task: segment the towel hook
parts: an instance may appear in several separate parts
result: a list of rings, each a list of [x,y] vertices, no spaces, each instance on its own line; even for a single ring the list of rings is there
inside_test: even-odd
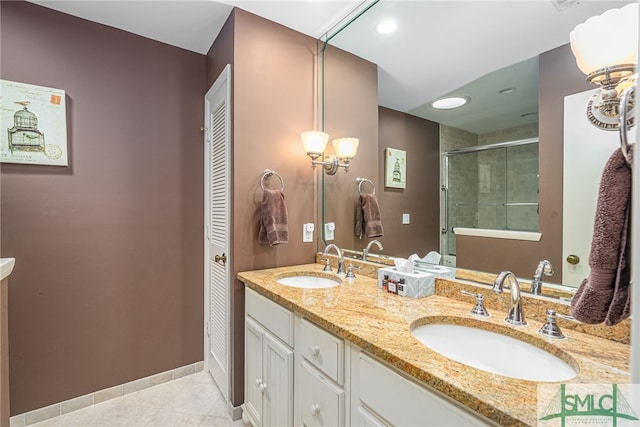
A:
[[[358,191],[361,196],[363,194],[362,189],[362,187],[363,183],[367,182],[371,185],[372,189],[372,195],[375,195],[376,189],[374,184],[371,180],[366,178],[362,178],[358,177],[356,180],[358,183]]]
[[[281,191],[284,191],[284,181],[282,177],[276,172],[272,170],[266,169],[262,175],[260,185],[263,191],[265,191],[265,187],[264,186],[265,180],[271,176],[274,175],[278,177],[281,183]]]

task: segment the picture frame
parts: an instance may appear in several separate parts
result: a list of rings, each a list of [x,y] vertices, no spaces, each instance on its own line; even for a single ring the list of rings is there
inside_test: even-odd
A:
[[[64,90],[5,80],[0,80],[0,120],[3,129],[0,130],[0,162],[5,163],[60,166],[68,166],[66,115],[66,96]]]
[[[391,148],[385,148],[385,187],[405,189],[406,187],[406,152],[402,150]]]

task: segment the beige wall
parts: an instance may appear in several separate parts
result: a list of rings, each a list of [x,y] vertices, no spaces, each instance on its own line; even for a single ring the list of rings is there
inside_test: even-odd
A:
[[[379,190],[382,184],[378,176],[378,165],[379,159],[378,148],[377,65],[332,46],[327,46],[324,59],[325,85],[324,95],[325,111],[324,129],[330,136],[330,140],[342,137],[356,137],[360,140],[357,154],[352,162],[348,172],[341,168],[334,176],[324,175],[325,222],[332,222],[336,223],[335,240],[327,243],[337,243],[341,248],[362,249],[366,244],[366,239],[360,240],[355,236],[355,205],[358,199],[358,195],[356,178],[361,177],[372,180]],[[330,141],[326,152],[333,155],[333,147]]]
[[[302,150],[300,132],[314,128],[315,112],[315,92],[316,40],[287,28],[236,8],[208,54],[209,82],[215,80],[216,73],[212,69],[221,70],[226,63],[232,62],[233,107],[232,213],[233,240],[230,260],[233,277],[242,271],[313,262],[317,243],[302,243],[302,223],[315,222],[317,217],[316,205],[317,189],[309,159]],[[289,223],[289,243],[271,247],[257,244],[261,197],[260,178],[265,169],[276,170],[284,180]],[[237,406],[244,401],[244,285],[233,278],[231,292],[232,314],[232,403]],[[275,184],[272,188],[277,188],[278,179],[272,178]]]
[[[1,78],[66,90],[69,167],[1,164],[1,256],[17,258],[9,290],[9,345],[11,411],[14,415],[202,360],[203,314],[202,284],[203,140],[202,134],[203,96],[206,89],[206,57],[22,1],[1,1]]]
[[[378,149],[380,185],[378,195],[384,221],[385,235],[390,237],[380,239],[384,246],[384,253],[407,257],[416,252],[421,258],[431,251],[439,251],[439,193],[439,124],[386,108],[379,107],[379,122],[380,136]],[[405,189],[384,188],[384,150],[388,147],[407,151],[407,183]],[[402,225],[402,213],[410,214],[410,224]]]

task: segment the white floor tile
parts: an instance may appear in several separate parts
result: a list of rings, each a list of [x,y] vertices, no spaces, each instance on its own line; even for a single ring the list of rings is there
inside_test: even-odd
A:
[[[227,415],[226,404],[210,375],[204,371],[158,385],[47,420],[31,425],[35,427],[205,427],[210,426],[233,427],[245,427],[241,420],[234,422]]]

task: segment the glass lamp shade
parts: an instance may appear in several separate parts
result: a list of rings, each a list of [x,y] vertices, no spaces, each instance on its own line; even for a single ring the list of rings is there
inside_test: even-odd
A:
[[[576,62],[581,71],[587,75],[607,67],[626,64],[636,64],[638,47],[638,3],[631,3],[622,8],[608,10],[601,15],[592,17],[583,23],[578,25],[570,34],[570,41],[572,52],[576,58]]]
[[[333,144],[336,156],[340,159],[352,159],[356,154],[358,148],[359,142],[359,138],[341,138],[333,140]]]
[[[329,138],[329,134],[319,131],[308,131],[301,134],[301,138],[304,151],[308,154],[314,154],[321,155],[324,151],[328,142]]]

